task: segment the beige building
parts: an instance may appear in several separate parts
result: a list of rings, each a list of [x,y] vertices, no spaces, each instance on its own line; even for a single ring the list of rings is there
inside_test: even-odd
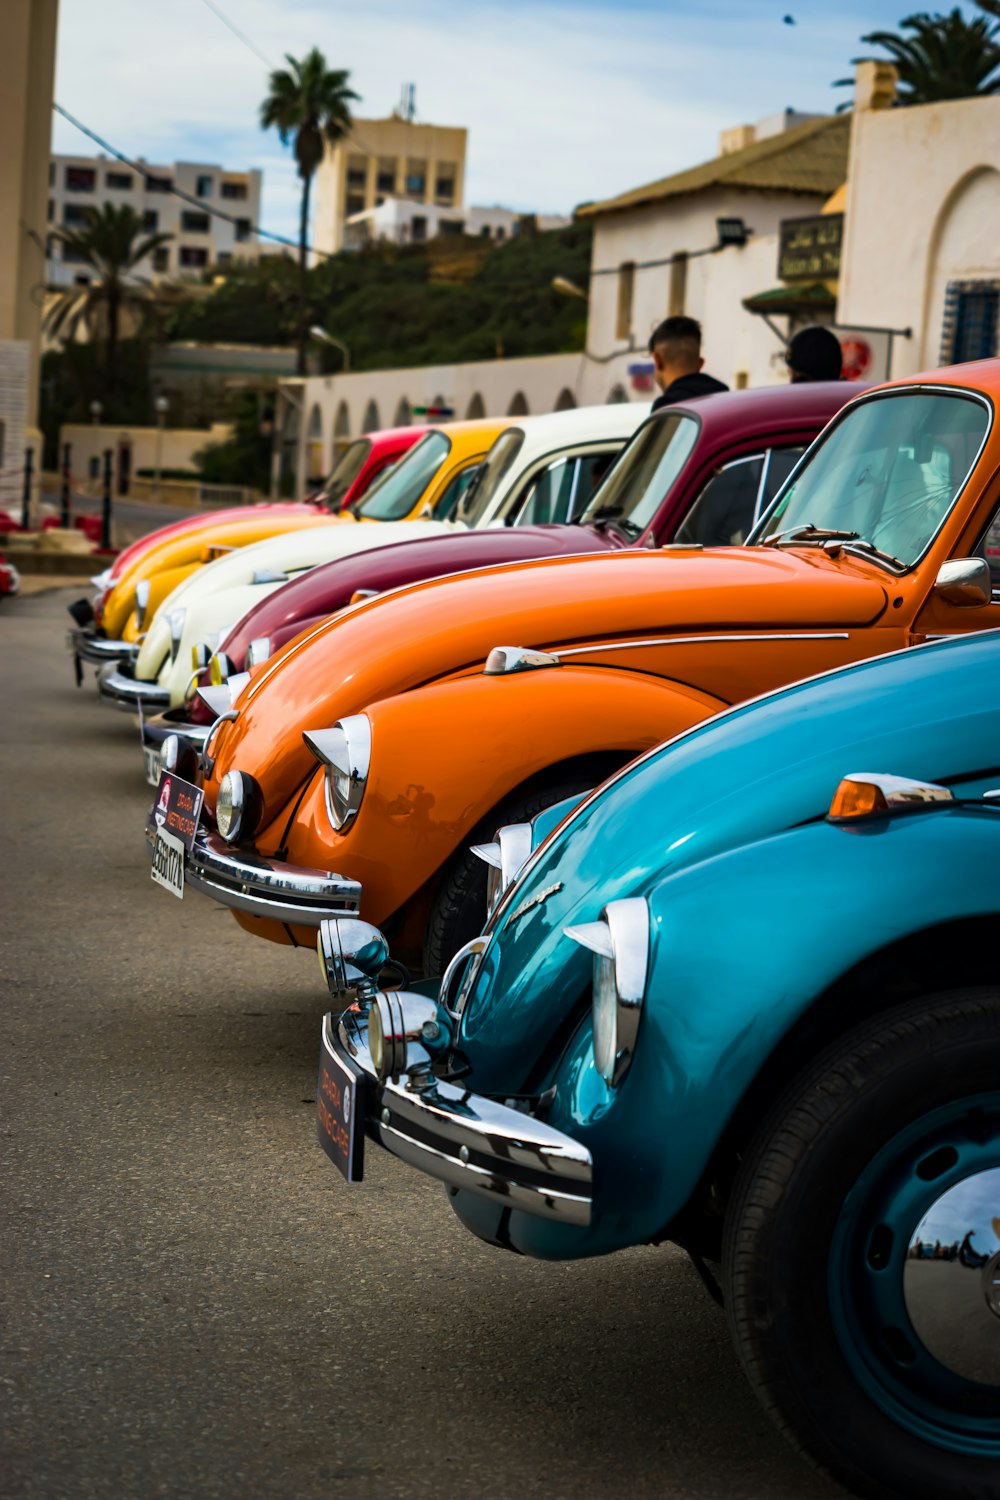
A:
[[[395,114],[385,119],[356,119],[351,134],[331,148],[316,173],[313,243],[320,253],[333,253],[345,247],[345,220],[392,198],[445,210],[461,210],[463,202],[467,130],[463,127],[446,127],[414,122]]]
[[[29,442],[38,453],[37,411],[41,305],[40,292],[45,283],[45,232],[47,165],[49,158],[58,0],[6,0],[3,7],[4,45],[0,52],[0,272],[0,507],[9,508],[20,499],[20,470]]]
[[[174,238],[138,267],[139,274],[157,277],[196,274],[211,267],[224,266],[238,258],[255,257],[259,251],[256,230],[260,212],[261,176],[260,170],[232,171],[215,164],[179,162],[163,167],[140,160],[138,171],[114,158],[60,155],[51,157],[48,171],[47,228],[83,228],[89,209],[99,209],[106,204],[131,207],[142,218],[146,233],[166,232]],[[85,284],[90,278],[89,268],[75,261],[70,250],[51,234],[47,244],[49,285]],[[175,189],[187,194],[187,200],[176,196]]]

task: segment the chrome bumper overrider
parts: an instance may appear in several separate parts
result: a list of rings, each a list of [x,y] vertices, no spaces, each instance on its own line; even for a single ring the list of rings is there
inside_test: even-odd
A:
[[[102,701],[122,710],[136,712],[139,708],[157,710],[167,707],[170,701],[170,690],[152,681],[137,679],[127,670],[107,666],[98,673],[98,692]]]
[[[297,867],[257,854],[253,850],[234,848],[218,835],[199,828],[192,849],[184,857],[184,882],[224,906],[241,912],[299,926],[316,927],[326,918],[358,913],[362,891],[359,883],[330,872]],[[152,854],[156,829],[147,823],[146,838]]]
[[[591,1154],[577,1141],[530,1115],[442,1080],[402,1076],[398,1082],[379,1083],[368,1048],[366,1014],[348,1010],[337,1019],[331,1013],[324,1018],[322,1046],[333,1054],[348,1058],[363,1075],[365,1133],[402,1160],[454,1188],[466,1190],[534,1216],[580,1226],[589,1226],[593,1198]]]
[[[76,657],[98,666],[133,660],[138,655],[139,647],[138,643],[108,638],[96,634],[90,629],[78,627],[69,631],[67,635],[67,645]]]

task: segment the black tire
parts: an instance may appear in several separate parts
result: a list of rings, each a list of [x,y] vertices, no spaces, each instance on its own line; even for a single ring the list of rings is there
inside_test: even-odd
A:
[[[904,1325],[918,1346],[916,1363],[894,1365],[887,1339],[894,1327],[866,1299],[868,1287],[878,1283],[874,1235],[883,1232],[878,1214],[899,1231],[887,1275],[905,1278],[910,1230],[901,1211],[894,1222],[884,1204],[896,1208],[930,1159],[925,1144],[948,1127],[964,1152],[978,1152],[975,1181],[1000,1166],[1000,996],[994,991],[974,990],[928,996],[883,1013],[844,1035],[792,1084],[759,1129],[741,1165],[727,1212],[723,1246],[723,1281],[730,1328],[745,1373],[766,1410],[796,1449],[860,1495],[901,1500],[999,1500],[1000,1464],[991,1445],[1000,1443],[1000,1382],[975,1386],[984,1415],[962,1411],[954,1375],[932,1359],[908,1320]],[[932,1406],[933,1422],[911,1421],[907,1381],[929,1368],[949,1395]],[[963,1429],[958,1450],[944,1437],[949,1422],[982,1422],[985,1441]],[[859,1348],[871,1355],[867,1366],[858,1360]],[[1000,1371],[1000,1326],[997,1322],[997,1367]],[[987,1341],[992,1326],[984,1304]]]
[[[428,976],[441,976],[449,960],[463,944],[482,932],[486,918],[487,865],[470,851],[470,846],[491,841],[499,828],[508,824],[529,821],[547,808],[565,799],[589,791],[597,782],[595,776],[581,774],[523,796],[515,796],[502,803],[472,831],[447,867],[432,904],[425,936],[423,955],[424,973]]]

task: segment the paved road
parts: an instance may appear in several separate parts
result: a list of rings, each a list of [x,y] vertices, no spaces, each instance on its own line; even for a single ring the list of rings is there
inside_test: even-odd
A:
[[[2,1121],[0,1248],[3,1269],[2,1492],[6,1500],[159,1496],[204,1500],[316,1500],[438,1496],[738,1500],[831,1500],[842,1492],[801,1465],[761,1416],[736,1367],[724,1320],[679,1251],[649,1248],[578,1266],[543,1265],[497,1252],[466,1235],[448,1209],[442,1190],[388,1158],[372,1154],[366,1184],[348,1190],[314,1144],[312,1103],[323,998],[314,957],[251,941],[226,915],[192,895],[181,904],[149,882],[141,832],[147,801],[132,724],[75,689],[62,644],[64,593],[17,600],[0,608],[0,671],[4,920],[0,929]]]
[[[222,507],[216,506],[185,508],[115,498],[112,507],[112,517],[115,533],[132,540],[162,526],[193,515],[204,514]],[[73,495],[71,510],[74,517],[78,514],[97,516],[102,515],[102,500],[98,497]],[[47,502],[58,505],[58,496],[47,495]]]

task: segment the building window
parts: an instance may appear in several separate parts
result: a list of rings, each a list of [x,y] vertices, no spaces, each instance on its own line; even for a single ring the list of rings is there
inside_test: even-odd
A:
[[[367,170],[364,158],[353,157],[349,159],[347,170],[347,181],[348,189],[363,192],[365,191],[367,175]]]
[[[49,172],[49,185],[52,186],[55,184],[56,172],[56,164],[50,161]]]
[[[206,249],[187,246],[181,246],[179,254],[179,263],[181,267],[199,269],[208,265],[208,253]]]
[[[236,220],[235,229],[235,237],[238,242],[246,242],[250,240],[252,231],[252,222],[248,219],[240,218]]]
[[[220,251],[216,258],[216,263],[220,266],[227,266],[232,262],[233,258],[232,252],[226,251]]]
[[[127,172],[109,171],[105,175],[105,185],[108,190],[123,191],[132,191],[134,184],[133,174]]]
[[[435,185],[435,196],[437,200],[441,200],[447,203],[453,203],[455,196],[455,186],[456,176],[454,167],[450,164],[442,164],[437,171]]]
[[[396,182],[396,162],[391,159],[383,158],[379,160],[376,181],[376,187],[378,192],[389,196],[394,195]]]
[[[200,233],[208,233],[210,229],[210,220],[208,214],[194,211],[184,211],[181,215],[181,231]]]
[[[426,162],[420,160],[412,159],[407,162],[405,181],[405,191],[408,196],[421,198],[425,196],[427,183],[426,170]]]
[[[482,225],[479,231],[479,236],[487,239],[491,237],[491,231],[489,225]]]
[[[158,211],[146,209],[143,214],[143,230],[146,234],[157,232],[159,221],[159,216]]]
[[[227,181],[223,181],[221,188],[221,196],[225,199],[242,201],[246,201],[247,197],[247,186],[244,182]]]
[[[63,224],[67,226],[82,226],[87,223],[88,211],[87,206],[68,203],[63,206]]]
[[[55,210],[54,200],[50,199],[49,198],[47,208],[47,219],[51,222],[54,218],[55,214],[54,210]]]
[[[667,315],[672,317],[683,315],[685,308],[688,264],[688,253],[684,251],[676,252],[670,261],[667,310]]]
[[[464,221],[460,220],[444,219],[439,220],[439,232],[442,237],[452,237],[461,236],[464,232]]]
[[[163,245],[154,250],[152,261],[154,271],[159,272],[166,272],[169,268],[169,249]]]
[[[427,220],[425,216],[419,215],[415,215],[411,220],[411,239],[416,242],[426,241],[427,237]]]
[[[96,171],[92,168],[68,166],[65,171],[65,186],[67,191],[78,192],[94,192],[96,185]]]
[[[61,258],[64,263],[86,263],[87,259],[81,251],[70,245],[63,243],[61,250]]]
[[[211,175],[199,175],[196,180],[196,197],[203,198],[211,197],[213,193],[214,180]]]
[[[620,339],[628,339],[632,332],[633,300],[635,267],[632,261],[620,264],[618,275],[616,319],[616,337]]]
[[[498,242],[504,240],[506,236],[506,229],[501,225],[497,225],[495,232],[495,238]]]
[[[952,282],[946,289],[942,335],[941,364],[947,365],[994,357],[1000,349],[1000,280]]]
[[[145,176],[145,191],[150,192],[164,193],[172,191],[173,185],[172,179],[167,177],[152,175]]]
[[[363,195],[355,194],[348,194],[345,205],[345,212],[347,216],[351,216],[364,210],[365,206],[365,200]]]

